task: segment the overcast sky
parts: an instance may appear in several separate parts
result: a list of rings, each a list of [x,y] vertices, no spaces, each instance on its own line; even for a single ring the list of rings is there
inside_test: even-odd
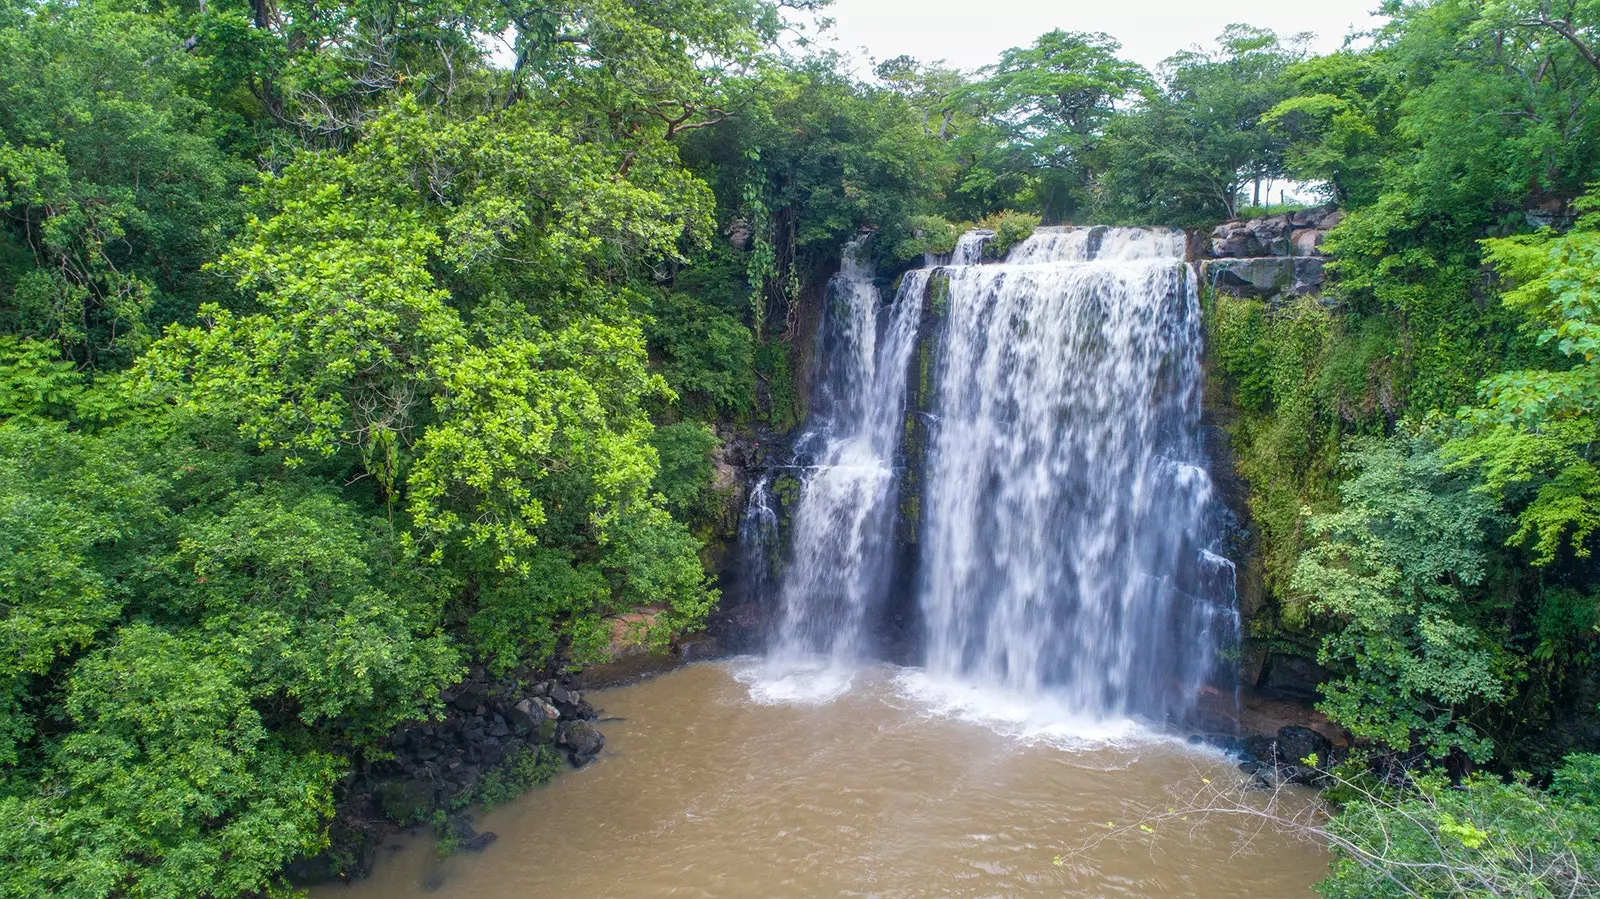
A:
[[[1375,23],[1370,14],[1380,0],[1229,0],[1210,4],[1193,0],[926,0],[836,0],[826,13],[837,22],[832,34],[840,50],[854,51],[862,47],[878,61],[906,53],[928,63],[941,58],[957,68],[972,69],[992,63],[1004,49],[1027,44],[1050,29],[1106,32],[1122,42],[1124,56],[1153,69],[1163,58],[1197,43],[1208,44],[1231,21],[1271,28],[1284,35],[1308,30],[1319,35],[1312,48],[1322,53],[1338,48],[1352,29],[1366,30]]]

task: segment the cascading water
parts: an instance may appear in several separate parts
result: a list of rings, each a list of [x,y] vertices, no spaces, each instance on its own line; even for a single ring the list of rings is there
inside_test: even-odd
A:
[[[893,578],[914,593],[921,620],[921,654],[930,678],[1046,700],[1074,717],[1185,719],[1205,684],[1218,682],[1219,652],[1237,639],[1232,564],[1211,550],[1207,515],[1211,492],[1199,439],[1200,336],[1197,298],[1180,231],[1119,228],[1043,228],[1013,249],[1003,264],[980,264],[992,232],[969,231],[936,266],[907,273],[887,309],[863,261],[865,238],[848,244],[818,332],[812,422],[793,452],[800,489],[790,511],[788,563],[776,588],[780,606],[770,657],[785,671],[802,661],[835,665],[861,660]],[[914,433],[905,415],[908,371],[919,337],[935,340],[933,372],[919,372],[928,437],[914,521],[898,523],[915,534],[920,564],[897,568],[895,538],[901,443]],[[771,539],[770,485],[763,482],[749,513]],[[943,325],[923,328],[924,301],[936,276],[934,311]]]
[[[927,475],[921,602],[924,614],[926,663],[931,673],[1029,695],[1047,694],[1073,714],[1102,718],[1132,714],[1159,719],[1185,717],[1214,666],[1216,648],[1234,638],[1231,564],[1224,573],[1204,543],[1210,488],[1199,441],[1199,307],[1180,232],[1139,229],[1043,229],[1012,251],[1005,264],[948,268],[948,316],[938,370],[934,431]]]
[[[828,285],[826,316],[819,329],[812,423],[796,444],[793,463],[801,475],[798,500],[791,515],[791,560],[782,579],[778,625],[772,656],[783,665],[803,660],[843,663],[858,659],[864,648],[864,626],[871,608],[882,598],[886,585],[895,480],[893,462],[904,400],[907,365],[916,336],[927,272],[908,274],[881,324],[882,298],[873,281],[873,269],[862,259],[869,236],[864,234],[845,247],[842,270]]]

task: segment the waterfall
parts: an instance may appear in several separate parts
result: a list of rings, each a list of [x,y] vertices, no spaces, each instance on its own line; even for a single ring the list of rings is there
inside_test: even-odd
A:
[[[781,568],[782,547],[779,516],[772,490],[772,472],[766,472],[761,475],[752,486],[738,530],[741,567],[741,591],[744,595],[758,598],[769,594],[775,587]]]
[[[934,432],[927,475],[921,604],[924,614],[926,663],[931,672],[1025,694],[1047,693],[1075,714],[1100,717],[1134,714],[1157,719],[1186,716],[1233,624],[1230,566],[1227,597],[1217,597],[1217,576],[1205,535],[1210,493],[1199,437],[1201,371],[1198,303],[1181,232],[1150,229],[1042,229],[1011,252],[1005,264],[949,268],[948,315],[938,369]]]
[[[813,417],[794,448],[794,469],[800,473],[799,495],[791,516],[790,553],[779,592],[780,608],[772,656],[785,663],[803,659],[850,663],[862,655],[869,611],[882,599],[887,582],[895,483],[894,458],[904,404],[907,367],[916,337],[928,272],[909,273],[887,311],[864,258],[868,237],[863,234],[844,248],[842,270],[829,284],[824,318],[819,327],[813,390]]]
[[[1204,686],[1217,683],[1238,637],[1233,565],[1214,550],[1211,488],[1200,440],[1201,336],[1197,294],[1179,230],[1095,227],[1040,229],[998,264],[982,264],[993,231],[969,231],[937,266],[907,272],[893,301],[885,306],[865,257],[865,238],[847,245],[840,274],[831,281],[816,343],[811,422],[794,446],[798,492],[789,510],[787,563],[776,584],[777,620],[770,656],[781,667],[859,662],[869,651],[875,617],[892,587],[912,592],[920,619],[920,655],[930,677],[1048,700],[1074,717],[1187,720]],[[908,370],[919,339],[935,341],[919,367],[917,415],[907,419]],[[770,484],[762,482],[747,521],[771,517]],[[896,525],[915,542],[913,564],[897,567]],[[904,486],[915,514],[896,519],[897,492]],[[903,441],[914,439],[913,423],[928,436],[907,461]],[[924,303],[926,299],[939,327],[924,327]]]

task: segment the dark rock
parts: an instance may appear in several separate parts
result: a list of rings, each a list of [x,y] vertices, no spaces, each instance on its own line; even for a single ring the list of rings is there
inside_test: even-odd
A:
[[[550,694],[550,698],[559,704],[570,704],[577,701],[574,693],[569,691],[565,687],[558,684],[553,689]]]
[[[1325,266],[1323,259],[1315,257],[1309,258],[1297,258],[1293,260],[1293,282],[1289,291],[1290,295],[1301,296],[1318,293],[1324,284],[1325,276],[1324,272]]]
[[[486,734],[497,738],[506,736],[510,733],[510,729],[504,719],[496,715],[496,720],[490,725]]]
[[[453,704],[460,711],[472,712],[479,706],[484,698],[482,688],[475,684],[463,684],[454,699]]]
[[[502,763],[508,754],[508,746],[498,742],[490,743],[486,742],[479,747],[481,764],[487,768],[492,768]]]
[[[576,767],[581,767],[596,756],[604,746],[604,736],[595,728],[585,721],[576,721],[568,724],[560,731],[559,742],[568,748],[572,763]]]
[[[1333,217],[1343,218],[1336,205],[1332,204],[1325,204],[1318,206],[1292,212],[1288,214],[1288,221],[1294,228],[1330,228],[1337,223],[1337,218],[1329,225],[1328,220]]]
[[[1289,698],[1315,701],[1320,698],[1319,688],[1331,675],[1312,659],[1282,654],[1271,654],[1268,660],[1266,673],[1262,683],[1262,692]]]
[[[1331,741],[1316,731],[1308,727],[1297,725],[1281,727],[1277,733],[1276,743],[1278,759],[1283,762],[1298,765],[1311,756],[1316,756],[1320,765],[1327,765],[1330,759],[1332,747]]]
[[[435,788],[432,783],[417,779],[403,780],[379,784],[374,793],[379,807],[387,817],[399,823],[406,824],[426,817],[433,804]]]
[[[1274,256],[1288,255],[1290,227],[1287,216],[1279,216],[1262,217],[1248,222],[1247,228],[1259,251],[1251,255]]]
[[[484,832],[465,842],[462,847],[465,851],[470,852],[477,853],[481,852],[498,839],[497,834],[493,832]]]
[[[421,885],[424,892],[436,892],[444,886],[445,882],[445,877],[443,871],[437,868],[427,873],[421,881]]]
[[[1317,292],[1323,284],[1323,260],[1319,258],[1279,256],[1254,258],[1241,258],[1208,260],[1202,263],[1202,278],[1219,292],[1244,297],[1273,297],[1305,295]]]
[[[1254,735],[1245,738],[1242,742],[1241,749],[1242,756],[1247,759],[1270,764],[1276,759],[1275,741],[1271,738],[1258,735]]]
[[[1250,231],[1247,223],[1238,219],[1220,224],[1210,234],[1210,254],[1215,257],[1222,258],[1244,257],[1259,255],[1260,246]]]
[[[508,713],[510,723],[517,728],[530,731],[537,730],[544,721],[553,721],[560,717],[559,711],[538,696],[520,700]]]
[[[471,826],[469,817],[464,815],[458,815],[448,821],[451,833],[458,841],[465,843],[471,840],[477,835],[475,829]]]

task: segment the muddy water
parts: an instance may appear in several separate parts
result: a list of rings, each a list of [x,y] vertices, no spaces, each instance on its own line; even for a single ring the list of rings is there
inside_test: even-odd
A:
[[[1113,822],[1124,825],[1193,799],[1206,777],[1223,784],[1238,776],[1226,758],[1122,725],[1086,724],[1052,716],[1049,709],[942,688],[912,670],[874,669],[843,679],[764,681],[757,661],[698,664],[636,685],[590,694],[605,715],[606,751],[597,762],[475,820],[500,838],[483,853],[436,863],[431,839],[413,838],[363,882],[316,891],[314,898],[530,899],[534,897],[995,896],[1303,897],[1327,868],[1323,850],[1233,815],[1157,825],[1156,832],[1091,844]]]

